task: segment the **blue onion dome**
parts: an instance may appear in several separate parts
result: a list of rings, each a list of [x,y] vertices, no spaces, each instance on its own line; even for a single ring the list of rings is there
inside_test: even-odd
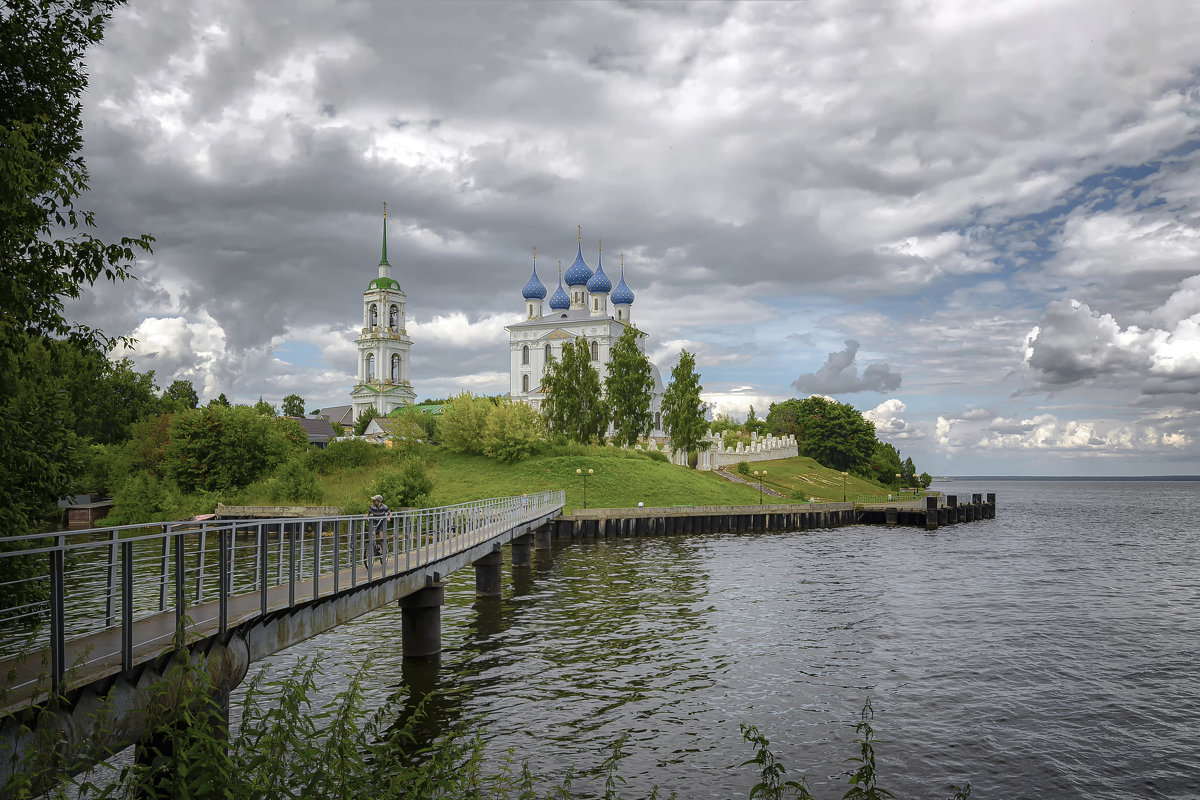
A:
[[[586,288],[589,293],[607,293],[611,291],[612,287],[611,281],[603,271],[602,266],[602,255],[598,261],[598,265],[595,272],[586,284]]]
[[[543,300],[547,294],[547,289],[537,276],[536,267],[534,267],[531,277],[522,290],[523,297],[527,300]]]
[[[631,305],[634,301],[634,294],[625,283],[622,266],[621,276],[620,280],[616,288],[610,296],[611,302],[615,305]]]
[[[592,272],[584,260],[582,255],[580,243],[577,253],[577,257],[573,263],[567,270],[564,275],[567,285],[572,286],[585,286],[592,276]]]
[[[567,310],[570,306],[570,299],[563,288],[561,274],[556,292],[551,297],[549,303],[551,309],[558,310]]]

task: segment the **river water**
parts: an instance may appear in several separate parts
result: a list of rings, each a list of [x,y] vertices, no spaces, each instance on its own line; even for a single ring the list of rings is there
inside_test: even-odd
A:
[[[503,598],[477,602],[470,568],[450,576],[443,616],[444,653],[435,664],[405,663],[399,650],[400,611],[387,607],[274,656],[263,665],[270,675],[286,671],[302,654],[324,656],[324,691],[332,696],[364,659],[372,659],[367,688],[371,702],[426,700],[433,724],[473,723],[497,756],[511,747],[540,774],[597,768],[620,734],[628,734],[624,797],[645,796],[654,784],[683,798],[747,797],[758,776],[750,768],[730,769],[751,756],[738,724],[757,724],[792,777],[806,775],[817,798],[841,797],[859,710],[871,698],[881,785],[904,798],[948,798],[951,784],[972,782],[974,798],[1179,798],[1200,796],[1200,613],[1200,484],[1193,482],[992,481],[935,485],[948,493],[997,492],[997,518],[933,531],[872,526],[776,534],[727,534],[557,542],[554,552],[521,573],[507,569]]]

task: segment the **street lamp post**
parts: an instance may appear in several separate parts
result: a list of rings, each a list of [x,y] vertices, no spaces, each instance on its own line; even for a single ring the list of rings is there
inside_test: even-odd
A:
[[[763,487],[762,482],[767,472],[765,469],[761,471],[755,470],[753,474],[758,478],[760,489],[760,506],[764,505],[763,504]]]
[[[843,502],[846,502],[846,484],[847,472],[843,471],[841,474],[843,479]]]
[[[895,475],[897,487],[897,493],[899,494],[901,486],[900,484],[902,475],[900,473],[896,473]]]
[[[587,508],[586,492],[587,482],[587,477],[594,474],[594,470],[589,469],[585,472],[577,467],[576,474],[582,476],[584,489],[583,496],[583,508]]]

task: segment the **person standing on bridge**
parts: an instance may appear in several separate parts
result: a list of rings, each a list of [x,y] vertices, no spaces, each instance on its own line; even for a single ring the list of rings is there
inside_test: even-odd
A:
[[[377,494],[372,497],[371,505],[368,512],[373,542],[373,557],[363,559],[367,565],[376,558],[380,559],[381,563],[386,563],[385,536],[387,520],[390,516],[390,508],[384,504],[382,495]]]

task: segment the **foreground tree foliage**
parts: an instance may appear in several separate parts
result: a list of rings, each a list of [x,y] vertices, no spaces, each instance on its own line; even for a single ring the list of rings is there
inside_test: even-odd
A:
[[[672,448],[678,451],[690,452],[703,444],[702,440],[709,428],[705,416],[705,405],[700,398],[702,388],[695,367],[694,355],[683,349],[678,365],[672,369],[671,380],[664,394],[662,405],[664,425]]]
[[[307,447],[307,436],[294,420],[265,417],[245,405],[227,408],[217,406],[190,410],[174,416],[170,428],[170,441],[165,456],[166,474],[184,493],[228,491],[248,485],[282,464],[292,456],[302,454]]]
[[[101,771],[71,779],[57,774],[52,753],[40,753],[42,760],[24,765],[20,785],[5,787],[15,796],[30,796],[49,786],[51,797],[107,798],[129,797],[342,800],[353,798],[505,798],[560,800],[580,796],[621,799],[621,762],[630,755],[628,733],[616,737],[597,769],[539,775],[511,752],[498,758],[485,751],[484,734],[475,719],[444,730],[431,729],[421,703],[410,696],[402,706],[397,698],[372,711],[367,687],[373,665],[364,662],[333,698],[322,702],[314,696],[326,681],[316,660],[300,659],[290,673],[268,683],[261,672],[249,681],[237,734],[227,740],[216,723],[224,714],[214,703],[215,689],[205,670],[177,652],[167,681],[186,688],[171,709],[155,717],[153,736],[138,747],[137,758],[114,771],[118,779],[104,783]],[[752,754],[736,767],[748,769],[746,795],[753,800],[813,799],[804,777],[792,778],[758,727],[742,724],[741,733]],[[873,711],[869,698],[855,728],[854,753],[843,776],[849,786],[842,798],[877,800],[895,796],[881,786],[876,763]],[[950,786],[951,800],[967,800],[972,792],[970,785]],[[663,798],[680,796],[653,786],[646,798]]]
[[[484,436],[487,419],[493,405],[488,398],[465,391],[452,398],[446,405],[437,422],[438,435],[443,446],[452,452],[470,455],[476,455],[483,452]]]
[[[74,206],[87,187],[88,173],[79,152],[83,143],[80,97],[88,83],[82,60],[87,48],[99,42],[116,0],[57,2],[46,0],[7,0],[0,15],[0,223],[0,420],[0,534],[22,534],[38,529],[41,520],[54,513],[57,499],[71,492],[80,464],[80,442],[66,394],[48,365],[54,338],[70,338],[81,350],[104,354],[114,342],[101,332],[69,322],[63,315],[64,301],[101,279],[116,281],[128,278],[137,251],[149,251],[150,237],[124,238],[110,245],[87,232],[95,225],[92,213]]]
[[[564,342],[561,349],[561,359],[549,359],[541,384],[544,396],[542,410],[549,432],[570,441],[585,444],[601,442],[608,426],[609,416],[598,373],[590,359],[590,347],[584,338],[579,337],[573,342]]]
[[[604,383],[606,397],[610,408],[615,442],[632,447],[641,437],[649,435],[653,428],[653,416],[650,410],[654,383],[652,368],[649,361],[638,345],[642,333],[630,323],[611,349],[607,374]]]

